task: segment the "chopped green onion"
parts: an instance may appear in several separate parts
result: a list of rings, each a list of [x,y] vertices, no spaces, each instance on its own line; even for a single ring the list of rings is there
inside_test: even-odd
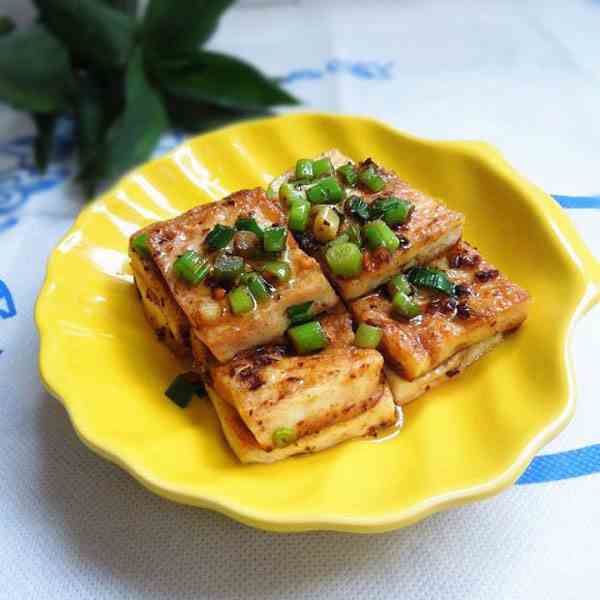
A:
[[[258,224],[255,218],[251,217],[239,217],[236,222],[235,226],[237,230],[242,231],[250,231],[257,235],[260,240],[263,236],[263,231],[262,227]]]
[[[357,275],[361,273],[363,268],[362,261],[362,254],[360,249],[354,243],[345,242],[329,247],[325,254],[326,261],[332,273],[336,276],[349,278]]]
[[[244,260],[238,256],[232,256],[221,252],[216,258],[213,265],[213,275],[216,280],[222,283],[230,284],[236,281],[239,276],[243,273],[245,265]]]
[[[362,240],[361,231],[360,227],[356,224],[353,223],[346,227],[344,231],[345,234],[348,235],[350,241],[360,247],[362,246]]]
[[[392,299],[392,308],[395,313],[408,318],[413,318],[422,313],[419,307],[409,296],[402,292],[396,292]]]
[[[405,275],[401,274],[397,274],[388,281],[387,286],[388,292],[392,298],[397,292],[401,292],[408,295],[412,292],[411,286],[408,280]]]
[[[344,232],[328,244],[328,248],[340,244],[349,242],[350,240],[348,233]]]
[[[324,243],[329,242],[335,239],[340,225],[340,217],[334,208],[326,205],[326,206],[318,206],[313,225],[313,235],[319,242]]]
[[[289,320],[292,325],[300,324],[311,320],[314,316],[312,308],[313,306],[313,301],[308,301],[303,303],[289,307],[287,310],[287,315]]]
[[[143,233],[133,238],[132,243],[132,247],[139,255],[147,257],[150,255],[148,244],[149,234],[147,233]]]
[[[313,161],[309,159],[299,159],[296,163],[295,171],[295,175],[296,179],[309,179],[309,180],[313,178]]]
[[[173,269],[178,276],[192,285],[196,285],[202,281],[209,273],[210,267],[208,260],[198,253],[192,250],[188,250],[182,255],[177,258],[173,265]]]
[[[280,252],[285,248],[287,240],[287,229],[282,226],[272,226],[264,230],[263,237],[263,247],[266,252]]]
[[[298,200],[292,203],[289,209],[288,218],[288,226],[292,231],[301,232],[305,231],[309,221],[311,206],[307,200],[304,199]]]
[[[190,372],[191,373],[180,374],[175,377],[165,392],[165,395],[181,408],[186,408],[194,394],[200,397],[205,395],[205,390],[203,385],[196,373]]]
[[[291,428],[287,427],[280,427],[274,431],[272,437],[274,446],[278,448],[282,448],[288,446],[296,440],[296,435],[295,431]]]
[[[302,200],[306,200],[306,191],[298,189],[293,185],[289,183],[284,183],[280,189],[280,198],[285,201],[288,206],[291,206],[294,202]]]
[[[231,309],[234,314],[243,314],[252,311],[255,307],[255,298],[246,286],[240,286],[235,288],[234,288],[228,293],[228,297]]]
[[[369,209],[371,219],[382,218],[389,225],[397,225],[406,222],[415,207],[409,202],[403,199],[395,197],[378,198],[374,203],[372,203]]]
[[[317,179],[324,176],[333,174],[333,166],[330,159],[326,157],[313,161],[312,165],[313,173],[313,178]]]
[[[374,166],[370,165],[359,173],[359,179],[360,183],[367,187],[370,191],[374,192],[378,192],[382,190],[385,186],[385,182],[383,178],[379,175],[378,175]]]
[[[391,253],[395,252],[398,248],[400,244],[399,240],[394,233],[385,222],[379,220],[370,222],[364,225],[362,231],[369,249],[374,250],[382,246],[384,246]]]
[[[269,299],[272,293],[272,289],[262,276],[255,272],[249,272],[243,274],[240,281],[246,285],[256,300],[260,303]]]
[[[363,221],[369,220],[370,216],[369,206],[361,197],[357,196],[351,196],[346,204],[346,210],[353,216],[357,217]]]
[[[356,169],[352,163],[348,163],[341,166],[336,171],[345,182],[347,184],[352,187],[356,186],[358,182],[358,175]]]
[[[279,282],[288,282],[291,276],[291,267],[289,263],[285,261],[268,261],[257,268],[264,274],[271,277]]]
[[[311,321],[289,328],[287,333],[295,349],[298,354],[306,354],[320,350],[327,346],[328,339],[318,321]]]
[[[424,287],[438,291],[448,295],[454,295],[455,291],[455,284],[451,282],[445,272],[429,267],[415,267],[408,272],[408,280],[414,285],[418,287]]]
[[[365,323],[361,323],[357,330],[355,338],[355,343],[358,347],[365,348],[376,348],[382,340],[383,332],[381,328],[369,325]]]
[[[205,242],[213,250],[225,248],[233,238],[235,231],[232,227],[217,224],[209,233],[206,237]]]
[[[335,177],[326,177],[311,187],[307,191],[307,196],[309,201],[314,204],[336,204],[344,198],[344,191]]]

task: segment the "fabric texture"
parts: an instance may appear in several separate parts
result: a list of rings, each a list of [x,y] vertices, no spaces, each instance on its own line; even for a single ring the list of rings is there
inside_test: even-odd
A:
[[[32,127],[26,117],[0,106],[0,600],[162,599],[403,598],[431,600],[578,599],[597,598],[600,546],[600,410],[597,373],[600,350],[600,309],[592,310],[574,334],[573,348],[579,404],[574,422],[537,457],[518,483],[499,497],[434,516],[406,530],[372,536],[326,533],[287,535],[255,531],[209,511],[175,505],[144,490],[124,472],[93,454],[79,442],[62,407],[41,388],[37,368],[38,339],[31,315],[44,274],[46,258],[81,208],[80,193],[71,180],[74,170],[68,125],[62,130],[59,156],[44,176],[35,172],[31,155]],[[557,1],[419,2],[374,1],[369,3],[305,0],[242,0],[225,18],[211,46],[257,62],[311,108],[374,116],[413,134],[440,139],[483,139],[497,146],[521,172],[552,194],[568,213],[596,255],[600,257],[600,118],[600,3],[592,0]],[[26,3],[8,0],[0,11],[28,20]],[[171,133],[163,139],[160,152],[172,147],[181,137]]]

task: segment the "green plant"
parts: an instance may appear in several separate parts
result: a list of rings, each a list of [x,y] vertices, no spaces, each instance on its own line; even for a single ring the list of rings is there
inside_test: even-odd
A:
[[[0,16],[0,100],[32,114],[37,130],[34,152],[38,167],[44,170],[51,155],[55,127],[59,116],[69,115],[74,119],[76,145],[80,168],[79,179],[90,194],[103,179],[110,179],[148,158],[163,132],[171,126],[196,132],[210,129],[235,120],[268,114],[272,106],[297,103],[293,97],[254,67],[234,57],[200,49],[214,32],[223,13],[233,4],[234,0],[150,0],[143,18],[138,19],[138,0],[33,0],[40,14],[37,22],[25,30],[16,29],[9,18]]]

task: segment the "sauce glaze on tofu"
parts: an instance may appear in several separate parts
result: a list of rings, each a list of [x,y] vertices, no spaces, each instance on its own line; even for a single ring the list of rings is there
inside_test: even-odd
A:
[[[391,226],[399,242],[399,248],[391,253],[384,248],[368,249],[363,246],[363,268],[360,274],[350,277],[335,276],[324,258],[324,246],[318,242],[310,231],[296,235],[301,247],[320,260],[324,271],[345,301],[355,299],[373,290],[394,274],[415,264],[425,262],[442,253],[460,239],[465,218],[461,213],[451,210],[438,201],[416,190],[391,171],[383,169],[369,159],[357,164],[336,150],[329,150],[318,158],[329,158],[335,170],[345,165],[352,165],[358,173],[370,168],[386,183],[381,191],[373,192],[363,185],[347,186],[344,191],[345,198],[340,204],[344,217],[339,231],[342,235],[349,224],[363,225],[364,221],[353,216],[347,207],[350,199],[361,198],[370,208],[378,201],[392,197],[407,201],[412,205],[410,215],[404,223]],[[273,182],[271,187],[274,192],[281,189],[282,184],[294,177],[291,171]]]
[[[381,348],[389,365],[407,380],[411,381],[430,371],[458,352],[499,333],[515,329],[526,319],[529,306],[529,295],[524,289],[509,280],[482,257],[476,249],[464,242],[459,242],[442,256],[427,265],[442,270],[456,286],[456,297],[419,288],[415,294],[415,301],[420,306],[422,314],[412,319],[394,316],[391,302],[382,290],[355,301],[351,304],[351,310],[358,321],[377,326],[384,330]]]
[[[318,313],[337,303],[337,296],[323,274],[317,262],[300,249],[291,235],[287,234],[287,244],[282,256],[291,266],[291,276],[288,281],[275,284],[272,296],[267,302],[257,304],[254,310],[240,314],[233,314],[224,290],[211,286],[209,279],[192,286],[177,276],[174,264],[179,257],[190,250],[207,257],[217,254],[206,249],[205,239],[216,225],[234,226],[238,218],[253,218],[262,228],[285,224],[285,216],[278,205],[268,199],[261,188],[238,192],[218,202],[199,206],[172,220],[155,224],[149,228],[148,246],[152,257],[177,303],[183,310],[197,336],[220,362],[227,362],[239,352],[271,341],[284,333],[289,323],[286,312],[289,307],[309,301],[314,301],[314,312]],[[248,259],[248,265],[259,268],[260,260]]]

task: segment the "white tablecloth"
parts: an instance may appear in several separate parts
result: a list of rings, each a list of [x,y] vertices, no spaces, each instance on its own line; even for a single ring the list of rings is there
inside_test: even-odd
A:
[[[153,496],[116,467],[95,456],[78,441],[61,406],[43,391],[37,372],[38,341],[31,312],[44,275],[45,258],[70,225],[81,204],[77,189],[67,180],[73,170],[66,133],[62,156],[42,178],[31,167],[31,127],[25,117],[0,107],[0,599],[227,598],[280,598],[571,599],[597,598],[600,569],[600,385],[597,378],[600,343],[600,310],[591,311],[575,334],[574,350],[579,397],[577,414],[571,426],[536,459],[519,484],[494,499],[435,516],[407,530],[375,536],[324,533],[277,535],[252,530],[208,511],[179,506]],[[598,257],[600,252],[600,165],[600,2],[589,0],[551,1],[405,1],[341,2],[247,0],[227,15],[212,45],[259,62],[268,73],[285,77],[287,87],[312,108],[375,116],[411,133],[437,138],[482,138],[498,146],[514,165],[561,201]],[[27,19],[19,1],[7,9]]]

